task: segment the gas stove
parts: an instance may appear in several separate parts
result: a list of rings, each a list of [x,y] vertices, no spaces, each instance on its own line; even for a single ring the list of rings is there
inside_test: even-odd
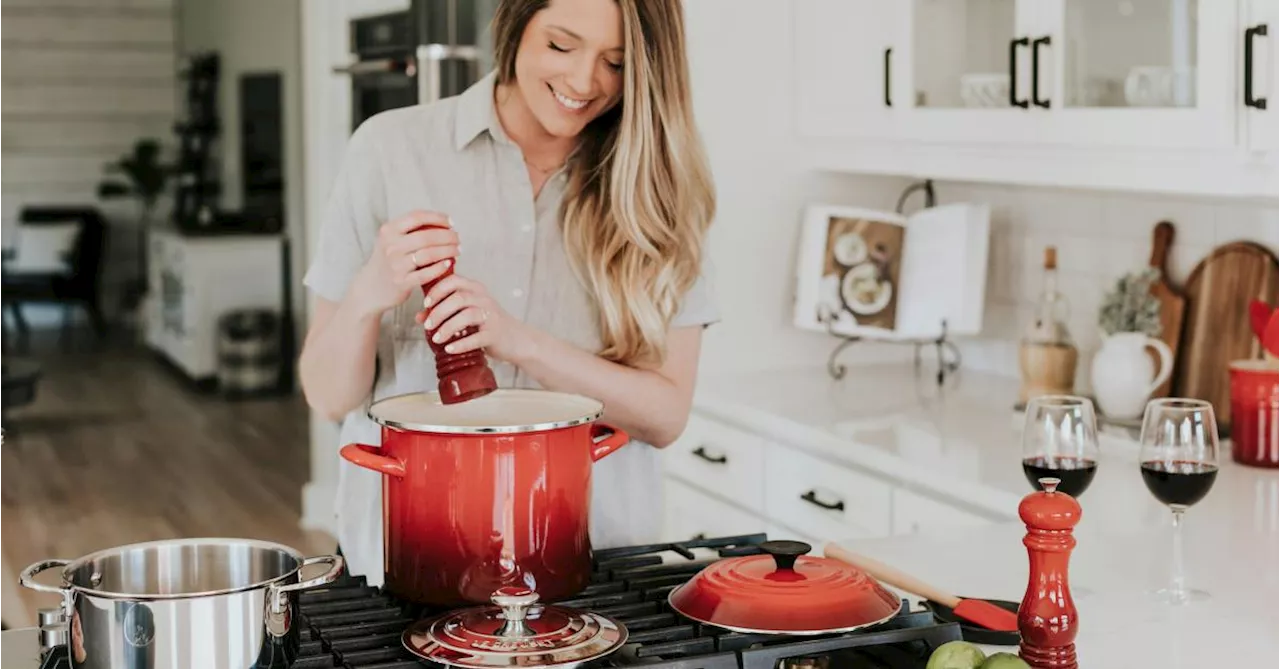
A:
[[[669,592],[706,566],[721,558],[760,553],[758,545],[768,539],[765,533],[671,543],[595,550],[592,583],[577,596],[554,603],[606,615],[622,623],[630,633],[627,644],[616,653],[584,665],[583,669],[638,666],[655,669],[923,669],[932,650],[946,642],[962,638],[957,623],[939,623],[929,611],[911,611],[904,599],[900,613],[883,624],[847,633],[803,637],[733,633],[692,622],[671,610],[665,601]],[[400,636],[412,623],[441,611],[402,602],[358,577],[346,576],[328,587],[301,593],[302,644],[292,669],[420,669],[439,666],[418,659],[403,647]],[[65,646],[52,649],[34,669],[70,669]]]

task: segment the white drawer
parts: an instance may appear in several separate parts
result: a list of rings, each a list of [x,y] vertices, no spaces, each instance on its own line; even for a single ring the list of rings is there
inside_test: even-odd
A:
[[[683,541],[698,537],[707,538],[759,533],[765,531],[767,521],[708,495],[680,481],[668,477],[664,482],[664,514],[663,541]]]
[[[893,491],[893,534],[911,534],[939,530],[943,531],[961,528],[979,527],[992,524],[995,520],[904,489],[899,488]]]
[[[663,452],[664,468],[667,473],[743,507],[762,513],[764,509],[764,439],[758,435],[709,419],[693,414],[683,435]]]
[[[837,541],[847,538],[886,536],[891,533],[891,485],[882,479],[838,465],[823,461],[781,444],[769,443],[765,462],[770,475],[766,490],[766,515],[773,521],[824,541]]]

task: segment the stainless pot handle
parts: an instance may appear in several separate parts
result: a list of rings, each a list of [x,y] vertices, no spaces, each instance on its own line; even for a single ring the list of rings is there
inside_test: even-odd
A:
[[[35,582],[33,577],[42,572],[55,567],[66,567],[71,560],[57,559],[48,559],[31,564],[22,570],[19,579],[21,585],[30,589],[46,593],[64,595],[69,588],[44,585]]]
[[[274,585],[270,586],[270,598],[273,613],[282,613],[288,604],[287,595],[292,592],[308,589],[332,583],[340,577],[345,567],[345,561],[341,556],[330,555],[305,558],[299,571],[308,566],[321,563],[327,563],[331,565],[330,569],[320,576],[293,584],[278,586]]]
[[[22,570],[19,577],[19,581],[22,586],[40,592],[59,595],[62,600],[61,614],[69,620],[73,610],[72,596],[72,589],[68,587],[57,587],[40,584],[34,581],[34,577],[41,572],[57,567],[64,568],[72,561],[63,559],[48,559],[33,563]]]
[[[321,576],[289,585],[269,585],[267,595],[267,607],[265,624],[268,632],[277,638],[285,636],[291,628],[293,616],[288,597],[289,593],[329,584],[337,580],[345,569],[345,561],[341,556],[330,555],[305,558],[298,571],[312,564],[327,563],[332,566]]]

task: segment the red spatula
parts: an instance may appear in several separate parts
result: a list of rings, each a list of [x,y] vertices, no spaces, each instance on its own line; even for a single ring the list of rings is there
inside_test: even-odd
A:
[[[1257,336],[1259,343],[1265,345],[1266,341],[1267,321],[1271,321],[1271,314],[1272,310],[1271,305],[1261,301],[1261,299],[1255,299],[1249,303],[1249,325],[1253,330],[1253,336]]]
[[[1263,334],[1263,347],[1273,356],[1280,357],[1280,310],[1273,310]]]
[[[860,568],[870,576],[884,583],[951,608],[957,617],[992,630],[1010,632],[1018,631],[1016,614],[985,601],[974,599],[960,599],[882,562],[853,552],[829,542],[823,549],[826,557],[842,561]]]

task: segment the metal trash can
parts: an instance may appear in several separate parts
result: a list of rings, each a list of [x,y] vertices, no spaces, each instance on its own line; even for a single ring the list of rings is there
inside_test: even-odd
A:
[[[217,347],[219,392],[225,396],[240,397],[273,394],[279,391],[283,361],[281,350],[281,324],[279,315],[269,310],[247,309],[230,312],[219,318]]]

